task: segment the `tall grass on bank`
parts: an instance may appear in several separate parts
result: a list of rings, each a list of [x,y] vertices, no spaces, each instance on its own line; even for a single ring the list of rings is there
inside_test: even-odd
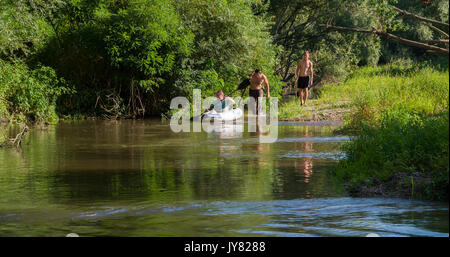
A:
[[[384,192],[377,192],[384,195],[411,196],[417,198],[437,200],[448,200],[449,168],[449,111],[434,116],[418,115],[412,115],[402,112],[386,114],[382,119],[380,126],[370,126],[366,125],[361,127],[358,137],[343,147],[346,157],[337,166],[335,172],[338,178],[348,183],[349,190],[364,194],[362,188],[367,187],[378,188]],[[410,181],[416,181],[414,186]]]
[[[288,119],[302,117],[310,117],[310,113],[307,109],[306,111],[303,105],[302,107],[300,100],[295,98],[290,101],[285,102],[280,104],[278,116],[279,119]]]
[[[344,83],[323,88],[319,101],[331,101],[335,99],[344,99],[351,100],[352,112],[345,122],[344,130],[351,131],[356,135],[355,139],[348,143],[343,148],[346,158],[340,161],[334,171],[337,177],[347,183],[349,191],[357,195],[369,195],[374,194],[402,196],[412,196],[416,198],[439,200],[448,200],[449,160],[449,76],[448,71],[443,72],[427,67],[384,66],[363,68],[350,76]]]
[[[345,128],[348,130],[357,130],[361,128],[361,123],[379,124],[384,113],[395,110],[399,112],[422,114],[426,115],[437,114],[448,109],[449,103],[449,73],[438,71],[430,67],[390,65],[385,66],[367,67],[361,69],[351,74],[345,82],[340,84],[325,85],[321,90],[318,102],[332,104],[344,100],[350,101],[350,105],[353,109],[352,113],[346,120],[346,124]]]

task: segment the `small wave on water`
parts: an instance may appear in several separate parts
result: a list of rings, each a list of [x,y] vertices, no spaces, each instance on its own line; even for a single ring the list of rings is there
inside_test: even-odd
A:
[[[413,200],[377,198],[326,198],[259,201],[206,201],[182,202],[160,205],[142,202],[136,205],[118,206],[96,206],[80,212],[67,212],[49,216],[46,212],[20,213],[4,215],[0,215],[0,222],[12,222],[17,225],[19,221],[24,223],[42,224],[59,220],[62,224],[70,220],[69,230],[95,236],[97,232],[106,235],[130,235],[134,233],[141,235],[152,236],[154,231],[145,228],[141,225],[151,226],[166,224],[165,230],[168,235],[184,235],[188,236],[209,235],[216,233],[226,233],[236,236],[242,235],[299,237],[308,236],[352,236],[363,237],[370,233],[375,233],[381,237],[418,236],[448,237],[448,204]],[[123,228],[129,230],[117,231],[107,226],[109,220],[119,221]],[[79,227],[87,224],[93,231],[78,231]]]
[[[165,206],[151,207],[143,205],[143,206],[118,207],[105,207],[98,209],[93,210],[79,213],[73,213],[72,221],[73,220],[94,219],[99,218],[99,219],[117,215],[136,216],[146,216],[151,214],[160,213],[172,213],[198,208],[203,205],[197,204],[190,204],[183,206]]]
[[[435,230],[436,224],[448,219],[448,206],[440,203],[401,199],[371,198],[323,198],[321,199],[306,199],[259,201],[247,201],[243,202],[227,201],[201,202],[177,206],[152,207],[146,206],[122,207],[110,207],[88,212],[80,213],[71,220],[83,220],[132,217],[140,217],[166,215],[175,215],[180,217],[184,214],[191,218],[193,213],[198,219],[203,216],[221,220],[225,218],[233,220],[246,219],[263,220],[263,222],[242,228],[238,226],[229,228],[236,233],[248,235],[279,236],[293,237],[306,236],[365,236],[370,233],[375,233],[383,237],[425,236],[444,237],[449,237],[448,229]],[[210,231],[216,229],[212,223],[202,229]]]
[[[449,237],[448,228],[444,231],[434,231],[435,223],[442,222],[438,220],[439,214],[443,220],[448,219],[448,206],[436,203],[398,199],[370,198],[332,198],[328,199],[308,199],[255,202],[214,202],[203,215],[235,215],[264,216],[269,217],[267,222],[253,228],[238,230],[239,233],[273,236],[364,236],[370,233],[376,233],[381,236],[428,236]]]
[[[284,158],[317,158],[328,159],[339,160],[345,158],[345,154],[344,153],[336,152],[288,152],[288,153],[280,155],[279,156],[279,157]]]
[[[345,158],[345,154],[341,152],[300,152],[296,151],[294,152],[290,152],[283,154],[278,155],[279,158],[307,158],[322,159],[326,159],[339,160]],[[232,157],[239,158],[261,158],[265,156],[261,154],[249,154],[229,153],[223,153],[219,156],[228,158]]]
[[[281,138],[277,139],[276,143],[277,142],[347,142],[351,140],[351,137],[345,136],[338,136],[334,137],[295,137]]]
[[[281,126],[313,126],[335,127],[342,127],[343,125],[342,123],[336,122],[337,123],[329,122],[308,122],[290,121],[278,121],[278,125]]]

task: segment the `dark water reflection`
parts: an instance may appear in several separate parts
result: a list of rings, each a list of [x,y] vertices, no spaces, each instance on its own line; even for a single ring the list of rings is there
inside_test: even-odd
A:
[[[25,140],[23,150],[0,149],[0,236],[62,236],[73,231],[83,236],[246,236],[361,236],[371,232],[392,236],[448,236],[448,204],[392,199],[356,199],[346,197],[341,187],[332,181],[326,172],[330,165],[342,157],[338,147],[349,137],[331,135],[336,126],[280,123],[278,142],[271,144],[260,144],[257,133],[241,132],[225,129],[210,133],[173,133],[166,123],[147,121],[84,121],[58,124],[44,129],[33,129]]]

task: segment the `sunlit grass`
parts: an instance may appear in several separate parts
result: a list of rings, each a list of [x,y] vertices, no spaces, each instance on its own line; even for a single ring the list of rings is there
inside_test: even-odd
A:
[[[344,130],[354,133],[357,137],[342,148],[347,158],[340,161],[335,170],[336,176],[344,181],[354,190],[359,191],[363,185],[387,189],[391,193],[398,191],[410,191],[410,196],[439,200],[448,199],[448,175],[449,169],[448,146],[449,75],[448,71],[438,71],[430,67],[392,66],[362,68],[350,76],[344,83],[325,85],[322,89],[318,102],[325,103],[338,99],[349,101],[352,112],[345,124]],[[411,181],[415,181],[413,189]]]
[[[293,119],[298,118],[307,117],[311,116],[309,111],[305,109],[305,105],[301,105],[301,103],[299,99],[295,98],[291,100],[284,103],[280,104],[278,116],[281,119]],[[311,105],[311,101],[309,101],[308,103],[309,107]]]
[[[437,71],[428,67],[420,68],[383,66],[381,67],[365,67],[353,73],[344,83],[324,85],[321,89],[320,96],[318,99],[318,104],[329,104],[333,105],[341,101],[348,101],[348,106],[354,109],[353,115],[347,122],[347,126],[353,126],[355,122],[363,120],[377,123],[385,112],[389,110],[400,110],[428,115],[439,113],[449,108],[449,76],[448,72]]]
[[[377,123],[385,112],[389,110],[394,109],[423,114],[437,114],[449,108],[449,100],[448,96],[449,92],[449,73],[444,71],[439,71],[427,66],[411,65],[384,65],[386,66],[364,67],[354,72],[343,82],[323,85],[320,89],[317,99],[309,100],[307,106],[311,106],[317,111],[324,109],[352,108],[353,113],[347,121],[347,127],[354,127],[354,123],[362,120]],[[301,106],[299,100],[295,98],[280,105],[279,112],[279,118],[292,119],[304,117],[310,115],[309,111],[305,110],[305,106]]]

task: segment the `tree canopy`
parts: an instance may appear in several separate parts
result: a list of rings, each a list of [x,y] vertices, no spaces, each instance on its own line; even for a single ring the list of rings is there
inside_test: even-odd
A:
[[[420,1],[392,0],[216,0],[166,1],[162,0],[0,0],[0,58],[4,63],[15,67],[30,78],[44,70],[52,70],[58,81],[58,86],[66,88],[52,101],[55,111],[62,115],[78,114],[111,117],[146,117],[168,112],[171,98],[182,95],[190,97],[194,88],[202,89],[204,96],[209,96],[219,89],[228,94],[257,67],[268,76],[271,87],[271,96],[278,97],[284,84],[291,81],[296,63],[302,56],[305,50],[309,50],[315,66],[315,74],[318,79],[340,79],[355,67],[390,62],[399,59],[419,60],[440,58],[429,52],[438,48],[448,52],[448,0],[433,0],[426,4]],[[390,35],[430,46],[429,49],[415,47],[398,40],[389,40]],[[3,69],[3,81],[14,81],[14,68]],[[21,97],[7,103],[19,107]],[[363,31],[366,33],[348,33],[349,29]],[[11,90],[2,84],[2,93]],[[442,24],[424,21],[428,19]],[[2,107],[11,110],[15,108]]]

